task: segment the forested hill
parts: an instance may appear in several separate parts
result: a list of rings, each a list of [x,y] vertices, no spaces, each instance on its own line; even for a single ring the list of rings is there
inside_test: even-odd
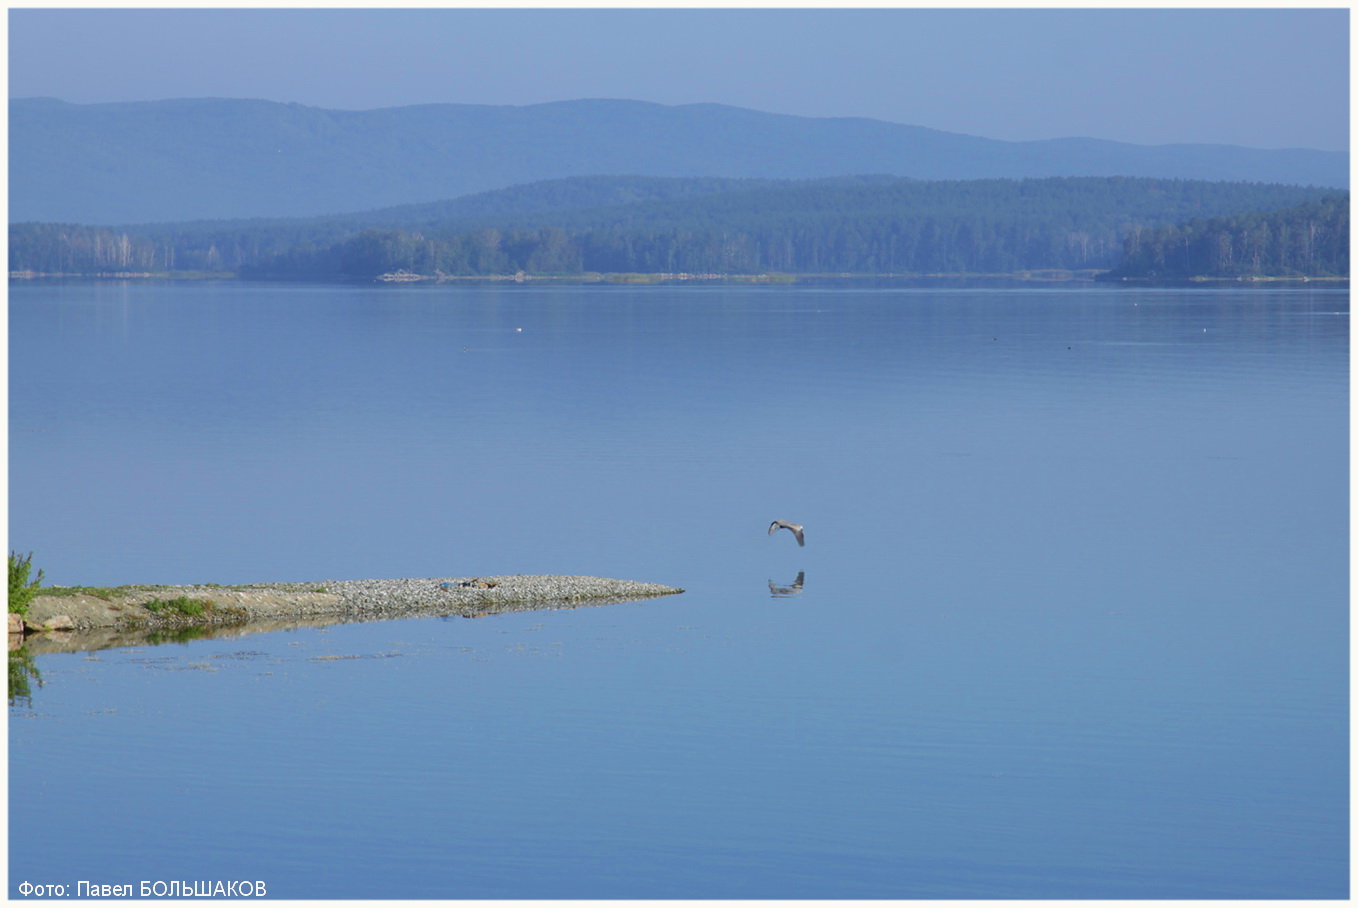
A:
[[[256,278],[363,279],[401,270],[430,275],[575,274],[587,272],[865,274],[1008,273],[1031,269],[1108,270],[1120,264],[1126,238],[1182,222],[1317,203],[1335,192],[1298,186],[1121,178],[1063,178],[1032,180],[916,181],[869,176],[807,181],[722,181],[602,177],[542,183],[450,202],[319,219],[149,225],[122,229],[51,224],[20,224],[10,227],[10,270],[49,273],[220,271]]]
[[[61,221],[101,225],[254,216],[295,217],[423,202],[538,181],[593,174],[804,179],[851,173],[881,173],[926,180],[1115,176],[1295,183],[1335,187],[1348,186],[1348,154],[1298,149],[1268,150],[1197,144],[1148,146],[1081,138],[1009,142],[860,118],[814,118],[773,114],[714,104],[668,105],[616,100],[576,100],[524,106],[430,105],[349,112],[253,100],[189,99],[113,104],[76,104],[34,98],[9,101],[10,221]]]
[[[1132,230],[1125,241],[1125,253],[1118,268],[1104,276],[1108,279],[1142,278],[1163,280],[1207,276],[1220,278],[1266,276],[1348,277],[1350,262],[1350,234],[1349,197],[1335,196],[1277,211],[1240,213],[1224,217],[1201,218],[1148,230]]]

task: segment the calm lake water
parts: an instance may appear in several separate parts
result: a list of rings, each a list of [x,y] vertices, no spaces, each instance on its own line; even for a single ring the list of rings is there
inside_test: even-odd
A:
[[[23,883],[258,880],[277,898],[1345,898],[1348,894],[1348,291],[1304,288],[581,286],[384,287],[100,284],[10,286],[10,540],[57,584],[218,583],[542,573],[588,574],[673,584],[687,592],[653,601],[466,619],[419,618],[33,657],[41,681],[9,707],[10,895]],[[775,517],[805,524],[807,546],[765,531]]]

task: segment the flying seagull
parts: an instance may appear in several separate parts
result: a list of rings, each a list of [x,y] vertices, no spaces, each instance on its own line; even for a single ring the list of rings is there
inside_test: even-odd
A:
[[[780,528],[790,530],[796,538],[800,547],[805,545],[802,525],[788,522],[781,520],[774,520],[769,527],[769,535],[771,535]]]

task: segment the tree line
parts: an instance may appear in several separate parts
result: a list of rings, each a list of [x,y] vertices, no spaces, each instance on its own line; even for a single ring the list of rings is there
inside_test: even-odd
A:
[[[1196,218],[1186,222],[1146,230],[1133,228],[1125,240],[1122,260],[1108,278],[1132,277],[1169,279],[1194,277],[1308,276],[1312,277],[1349,276],[1349,197],[1343,194],[1273,212],[1252,212],[1207,219]]]
[[[559,184],[515,188],[498,210],[493,192],[475,206],[411,207],[400,222],[389,212],[331,218],[154,225],[122,228],[50,224],[15,224],[10,229],[10,270],[70,274],[165,272],[229,272],[253,279],[362,280],[401,270],[425,275],[574,274],[589,272],[863,274],[1009,273],[1029,269],[1155,270],[1164,274],[1210,273],[1245,268],[1261,273],[1332,273],[1347,266],[1347,193],[1283,185],[1130,178],[1060,178],[1017,180],[921,181],[878,177],[801,181],[768,181],[675,196],[661,178],[624,178],[637,202],[560,209],[550,200],[564,198]],[[1267,215],[1310,205],[1312,215]],[[619,198],[592,190],[589,198]],[[648,192],[636,181],[656,181]]]

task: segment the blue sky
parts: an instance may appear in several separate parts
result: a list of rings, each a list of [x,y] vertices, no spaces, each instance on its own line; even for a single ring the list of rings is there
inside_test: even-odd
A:
[[[1214,142],[1269,148],[1347,149],[1349,132],[1348,8],[1324,9],[683,9],[136,9],[11,9],[9,15],[10,97],[51,96],[82,103],[215,96],[292,101],[321,107],[359,109],[429,103],[526,104],[586,97],[627,98],[670,104],[712,102],[803,116],[860,116],[1009,140],[1086,136],[1147,144]]]

